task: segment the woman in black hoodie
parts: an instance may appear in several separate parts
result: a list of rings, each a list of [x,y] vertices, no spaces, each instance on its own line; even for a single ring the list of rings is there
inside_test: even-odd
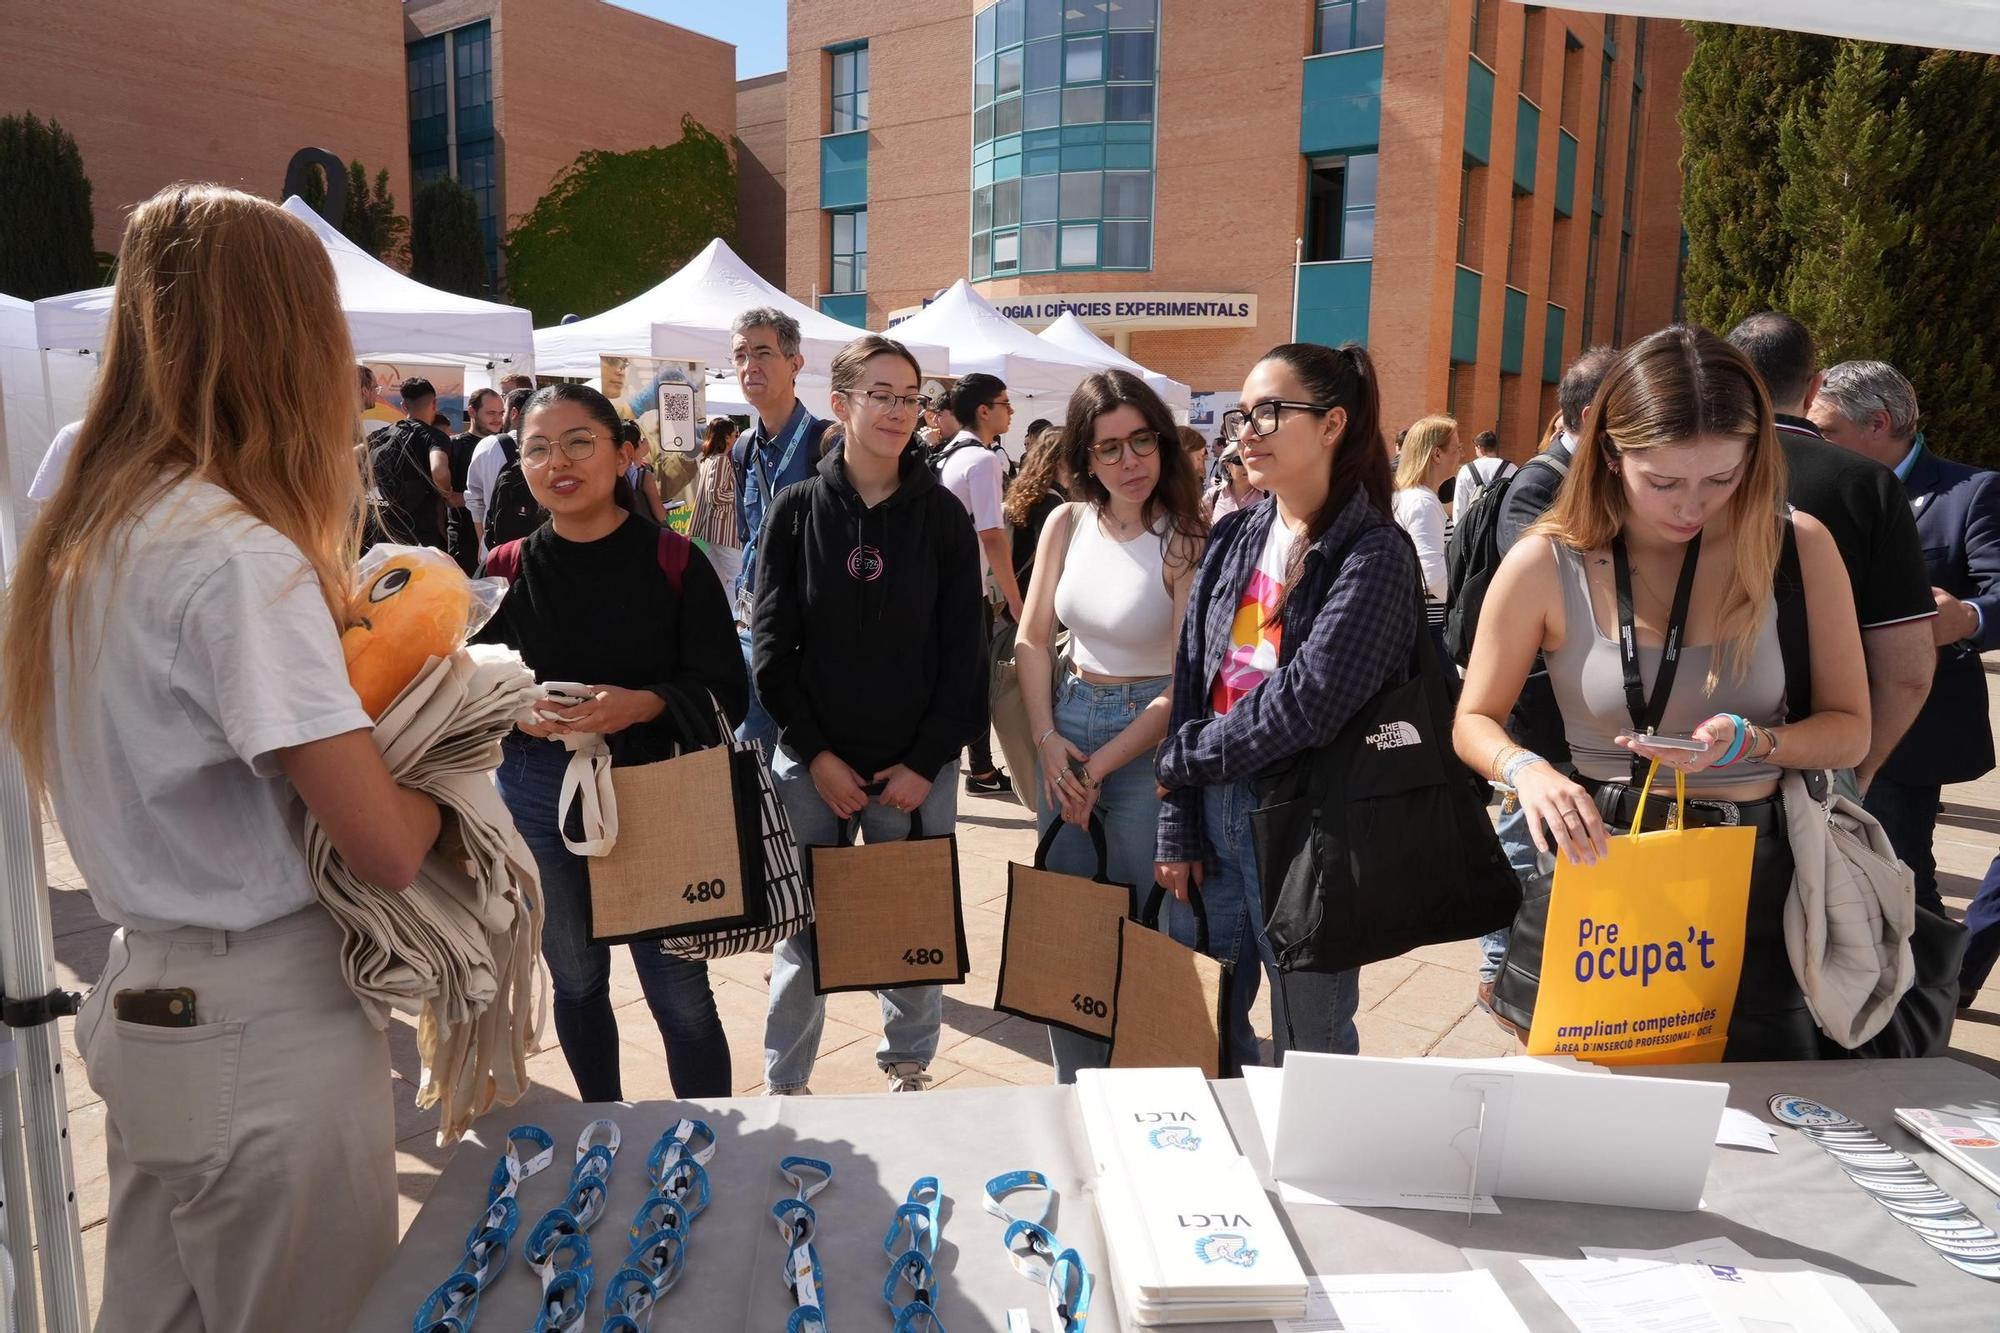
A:
[[[917,362],[901,344],[872,333],[849,344],[833,359],[831,405],[841,436],[810,479],[785,490],[770,510],[760,542],[753,660],[756,688],[780,731],[772,772],[801,846],[851,844],[858,828],[870,842],[906,837],[914,813],[926,836],[951,832],[956,819],[956,752],[989,724],[978,548],[966,511],[908,445],[922,400]],[[775,947],[765,1042],[766,1088],[777,1095],[806,1093],[824,1022],[824,998],[816,995],[811,929]],[[892,1091],[921,1091],[938,1041],[943,996],[937,985],[880,990],[885,1032],[876,1057]]]

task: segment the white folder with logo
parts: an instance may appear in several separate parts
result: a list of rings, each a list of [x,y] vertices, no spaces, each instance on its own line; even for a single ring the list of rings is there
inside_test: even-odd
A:
[[[1101,1174],[1119,1167],[1138,1172],[1175,1168],[1187,1162],[1206,1162],[1240,1156],[1235,1141],[1202,1073],[1194,1068],[1114,1070],[1085,1069],[1077,1073],[1076,1092],[1096,1170]]]
[[[1249,1161],[1234,1157],[1184,1165],[1173,1171],[1134,1172],[1115,1170],[1100,1178],[1098,1200],[1120,1306],[1136,1323],[1149,1324],[1299,1317],[1304,1311],[1308,1283],[1287,1235]]]

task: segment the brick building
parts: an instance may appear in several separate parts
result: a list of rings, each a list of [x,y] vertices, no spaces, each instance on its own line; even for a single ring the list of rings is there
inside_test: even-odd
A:
[[[782,71],[738,81],[736,98],[739,228],[736,249],[760,276],[781,288],[786,282],[786,162],[787,114],[786,73]]]
[[[620,151],[675,143],[685,113],[727,143],[736,136],[735,46],[596,0],[406,0],[402,7],[408,90],[408,160],[414,184],[448,172],[462,180],[478,199],[491,268],[499,272],[497,243],[512,220],[530,211],[557,174],[585,149]],[[508,41],[510,23],[519,40]]]
[[[370,175],[386,167],[398,200],[407,201],[409,181],[401,13],[377,0],[321,0],[305,23],[297,3],[269,0],[231,4],[224,15],[209,0],[154,0],[138,13],[133,7],[98,3],[9,5],[0,50],[0,115],[30,112],[58,122],[76,138],[93,191],[94,245],[99,251],[116,251],[129,209],[175,181],[213,181],[277,199],[291,158],[300,148],[317,147],[365,164]]]
[[[1391,428],[1432,410],[1453,410],[1469,430],[1498,428],[1510,454],[1527,453],[1551,412],[1560,368],[1588,342],[1620,342],[1669,322],[1677,308],[1680,253],[1677,88],[1692,42],[1678,25],[1482,0],[792,0],[789,31],[786,268],[788,290],[843,318],[880,327],[962,275],[1032,328],[1070,305],[1130,355],[1201,390],[1234,391],[1259,352],[1289,338],[1366,341],[1384,370],[1385,417]]]

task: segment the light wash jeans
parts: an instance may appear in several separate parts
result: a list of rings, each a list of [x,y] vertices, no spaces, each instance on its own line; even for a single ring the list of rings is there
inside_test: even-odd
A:
[[[769,1092],[786,1092],[805,1086],[810,1080],[825,1022],[825,998],[817,994],[811,926],[774,947],[765,1037],[764,1076]],[[800,847],[853,845],[857,828],[866,842],[894,841],[908,836],[911,816],[873,801],[845,828],[819,795],[806,766],[780,748],[772,768],[774,781]],[[876,1055],[880,1068],[907,1061],[927,1067],[937,1051],[943,1004],[942,987],[931,985],[878,990],[885,1031]],[[955,756],[938,774],[919,812],[924,836],[951,833],[955,828],[957,789]]]
[[[1525,896],[1538,875],[1552,873],[1553,861],[1537,853],[1531,838],[1525,812],[1518,807],[1498,819],[1497,833],[1504,855],[1520,881]],[[1481,982],[1492,982],[1500,975],[1511,933],[1510,927],[1503,927],[1482,937],[1480,943],[1483,955],[1480,976]]]
[[[1238,1077],[1243,1064],[1262,1064],[1260,1048],[1248,1018],[1264,971],[1269,974],[1273,988],[1274,1054],[1280,1063],[1285,1050],[1348,1054],[1358,1053],[1358,1036],[1353,1019],[1358,1006],[1358,971],[1279,973],[1264,928],[1264,912],[1249,817],[1256,800],[1246,783],[1232,783],[1203,789],[1203,820],[1208,852],[1202,896],[1209,928],[1209,955],[1234,968],[1225,1023],[1229,1046],[1221,1067],[1225,1077]],[[1192,947],[1197,935],[1192,906],[1168,898],[1161,922],[1173,938]]]
[[[735,733],[736,740],[745,743],[756,741],[762,744],[767,760],[773,764],[774,774],[778,748],[778,727],[763,706],[755,685],[752,632],[749,628],[739,625],[737,630],[740,646],[749,678],[749,695],[746,717]]]
[[[1095,809],[1106,834],[1108,880],[1134,887],[1141,903],[1153,884],[1155,842],[1160,805],[1154,771],[1154,750],[1149,749],[1102,780]],[[1125,730],[1145,707],[1169,687],[1167,676],[1124,685],[1092,685],[1067,672],[1057,687],[1053,719],[1059,733],[1087,755],[1093,754]],[[1048,1028],[1058,1084],[1073,1083],[1078,1069],[1106,1067],[1109,1043],[1061,1027]],[[1057,835],[1049,851],[1047,869],[1089,878],[1097,873],[1094,848],[1086,830],[1072,827]],[[1059,810],[1044,807],[1038,814],[1038,837],[1059,820]],[[1039,772],[1034,777],[1037,800],[1047,802]]]

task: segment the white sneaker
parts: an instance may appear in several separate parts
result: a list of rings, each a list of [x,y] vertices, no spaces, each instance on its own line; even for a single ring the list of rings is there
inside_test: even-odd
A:
[[[913,1062],[897,1062],[885,1067],[884,1071],[887,1076],[889,1093],[920,1092],[928,1089],[932,1082],[926,1066]]]
[[[794,1088],[781,1090],[775,1089],[767,1089],[767,1096],[809,1096],[813,1095],[809,1086],[802,1086]]]

